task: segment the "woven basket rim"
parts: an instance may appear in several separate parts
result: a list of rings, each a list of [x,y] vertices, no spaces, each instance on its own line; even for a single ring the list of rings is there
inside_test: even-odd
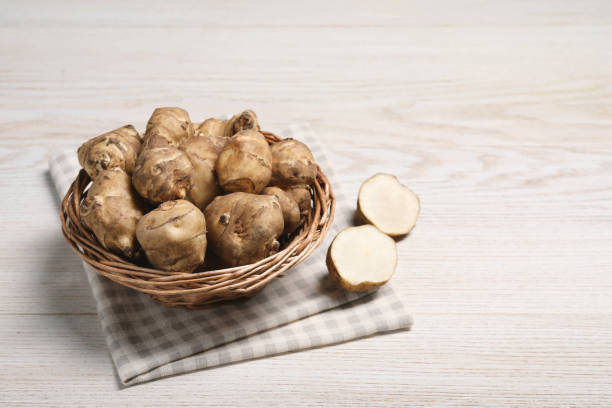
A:
[[[82,168],[61,202],[60,215],[63,235],[68,243],[78,255],[98,273],[122,285],[147,294],[166,306],[188,308],[201,308],[217,302],[253,296],[273,279],[280,276],[309,256],[322,242],[333,220],[335,209],[335,197],[329,181],[319,166],[317,178],[311,188],[312,207],[306,222],[292,236],[291,240],[277,253],[252,264],[213,270],[197,270],[193,272],[170,272],[139,265],[125,259],[101,246],[94,235],[80,223],[80,203],[91,180]],[[262,131],[268,142],[272,144],[284,140],[270,132]]]

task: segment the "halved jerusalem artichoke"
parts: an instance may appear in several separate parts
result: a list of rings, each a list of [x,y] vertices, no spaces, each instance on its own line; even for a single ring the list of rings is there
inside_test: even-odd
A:
[[[334,239],[328,250],[326,261],[329,273],[332,279],[336,281],[340,286],[349,291],[366,291],[383,285],[390,279],[396,269],[397,261],[397,251],[395,241],[370,224],[356,227],[350,227],[340,232]]]
[[[372,224],[388,235],[394,237],[408,234],[415,226],[420,210],[420,202],[418,196],[408,188],[399,182],[396,176],[389,174],[379,173],[365,180],[359,190],[357,207],[359,215],[368,223]]]

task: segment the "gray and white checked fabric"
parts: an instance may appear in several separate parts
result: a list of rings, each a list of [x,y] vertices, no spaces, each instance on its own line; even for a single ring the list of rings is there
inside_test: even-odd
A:
[[[165,308],[145,295],[119,285],[97,274],[84,263],[108,347],[121,382],[127,386],[168,376],[225,364],[342,342],[371,335],[375,333],[410,328],[412,320],[390,283],[375,293],[363,294],[348,293],[338,289],[328,278],[325,262],[326,249],[338,231],[352,224],[354,209],[334,184],[337,201],[336,217],[324,241],[312,255],[282,277],[271,282],[262,292],[251,299],[225,304],[204,310],[186,310]],[[80,168],[74,150],[51,155],[50,172],[59,197],[63,196]],[[284,137],[293,137],[306,143],[330,180],[334,180],[333,172],[319,141],[311,129],[302,125],[295,125],[280,134]]]

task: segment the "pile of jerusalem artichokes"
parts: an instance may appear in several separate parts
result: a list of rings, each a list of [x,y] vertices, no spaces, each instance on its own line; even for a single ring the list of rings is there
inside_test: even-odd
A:
[[[80,207],[81,222],[92,232],[103,247],[137,263],[148,263],[156,268],[168,271],[192,271],[204,264],[207,247],[227,266],[236,266],[253,263],[279,251],[282,240],[289,236],[305,222],[311,209],[311,186],[317,177],[318,167],[309,148],[298,140],[288,139],[269,145],[261,130],[255,113],[247,110],[226,120],[211,118],[199,123],[192,122],[186,111],[175,106],[155,109],[142,136],[133,126],[127,125],[91,139],[78,148],[78,160],[93,181]]]

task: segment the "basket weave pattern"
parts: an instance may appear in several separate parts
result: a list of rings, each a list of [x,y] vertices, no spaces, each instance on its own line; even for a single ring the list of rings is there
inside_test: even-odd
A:
[[[319,167],[317,179],[311,188],[312,208],[307,220],[293,236],[292,240],[277,253],[252,264],[224,269],[192,272],[171,272],[139,266],[108,251],[100,245],[95,236],[80,223],[80,203],[86,195],[86,189],[91,180],[85,171],[81,170],[62,201],[60,211],[63,234],[67,241],[80,257],[98,273],[120,284],[138,291],[149,294],[152,298],[169,307],[202,308],[212,303],[240,298],[253,296],[271,281],[302,261],[322,242],[333,219],[335,207],[335,198],[328,179]],[[262,132],[270,145],[283,139],[269,132]]]

